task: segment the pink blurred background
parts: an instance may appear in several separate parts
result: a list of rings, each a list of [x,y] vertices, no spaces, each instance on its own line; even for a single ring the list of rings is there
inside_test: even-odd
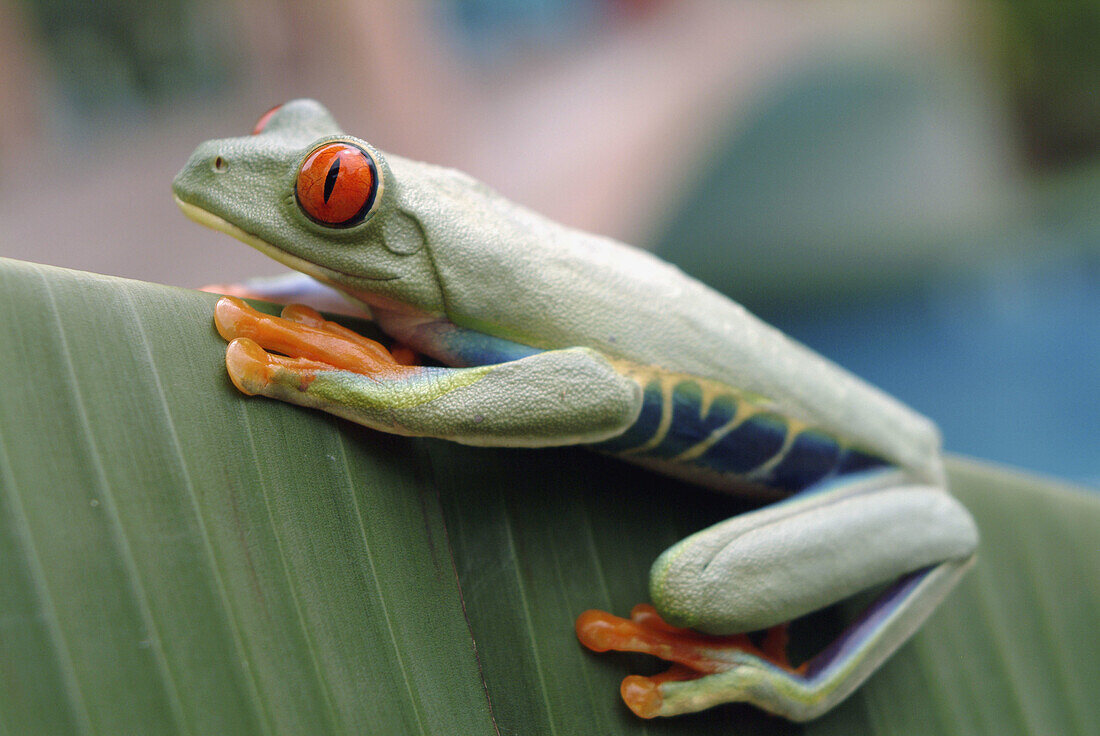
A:
[[[651,249],[938,420],[952,449],[1100,484],[1100,95],[1100,5],[1094,0],[933,0],[919,4],[892,0],[344,0],[310,4],[281,0],[0,0],[0,256],[190,287],[278,273],[282,268],[237,242],[189,222],[173,205],[169,183],[195,146],[205,139],[247,134],[261,112],[290,98],[312,96],[330,108],[345,128],[387,151],[462,168],[518,201],[566,222]]]

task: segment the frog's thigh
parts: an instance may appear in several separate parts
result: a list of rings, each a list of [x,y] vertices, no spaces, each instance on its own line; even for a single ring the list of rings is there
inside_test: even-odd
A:
[[[377,429],[408,435],[439,437],[473,445],[539,447],[599,441],[621,433],[634,422],[640,411],[643,395],[637,382],[618,373],[605,357],[585,347],[545,352],[507,363],[467,368],[424,367],[394,376],[378,377],[339,370],[317,372],[305,386],[294,374],[271,382],[261,393],[298,404],[315,407]]]
[[[895,579],[904,574],[950,560],[966,560],[977,545],[977,530],[968,512],[944,489],[912,482],[898,471],[880,471],[833,480],[779,503],[728,520],[697,533],[666,551],[653,565],[650,592],[659,611],[671,623],[718,634],[758,630],[795,618],[833,603],[866,588]]]
[[[978,532],[968,512],[942,488],[913,483],[896,471],[877,472],[835,480],[775,505],[710,527],[669,550],[654,564],[650,591],[662,612],[673,621],[715,632],[761,629],[824,606],[868,586],[895,580],[835,641],[794,674],[748,654],[734,654],[732,668],[692,680],[659,684],[656,714],[668,715],[699,710],[722,702],[747,701],[793,720],[807,720],[822,714],[845,698],[918,628],[961,577],[974,558]]]

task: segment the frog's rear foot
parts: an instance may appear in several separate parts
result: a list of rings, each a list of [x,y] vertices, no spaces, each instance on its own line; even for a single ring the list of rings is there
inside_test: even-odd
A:
[[[725,703],[746,702],[797,722],[819,717],[849,695],[915,628],[972,564],[972,558],[947,562],[906,575],[894,583],[829,646],[797,667],[792,667],[785,657],[786,633],[781,626],[770,629],[758,646],[745,635],[712,636],[687,629],[676,629],[657,617],[650,606],[636,607],[631,621],[598,611],[585,612],[576,623],[578,636],[584,645],[596,651],[616,650],[648,653],[676,663],[669,671],[652,677],[628,676],[619,688],[624,701],[637,715],[648,718],[694,712]]]
[[[650,604],[639,604],[632,610],[630,620],[596,610],[585,611],[576,621],[576,632],[581,643],[595,652],[615,650],[650,654],[674,663],[668,671],[652,676],[630,675],[623,680],[620,689],[623,700],[637,716],[649,718],[676,714],[687,710],[678,708],[674,695],[677,689],[688,687],[704,695],[719,687],[722,679],[719,675],[739,667],[772,668],[796,677],[805,671],[805,665],[795,668],[789,662],[786,651],[788,639],[787,624],[782,624],[768,629],[757,644],[746,634],[717,636],[672,626],[663,620]]]

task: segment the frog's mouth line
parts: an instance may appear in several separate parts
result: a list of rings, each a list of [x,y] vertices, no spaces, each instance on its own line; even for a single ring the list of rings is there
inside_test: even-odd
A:
[[[337,283],[334,274],[367,281],[386,281],[397,280],[399,276],[373,278],[320,266],[286,252],[267,242],[245,231],[236,225],[198,206],[182,200],[178,195],[173,195],[178,206],[188,218],[206,227],[228,234],[273,259],[295,270],[306,274],[343,291],[342,286]]]

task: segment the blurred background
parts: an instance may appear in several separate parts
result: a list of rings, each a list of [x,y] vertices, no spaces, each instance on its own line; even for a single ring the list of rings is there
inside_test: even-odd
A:
[[[247,134],[262,111],[303,95],[322,100],[347,129],[388,151],[462,168],[518,201],[564,222],[650,248],[805,342],[934,418],[943,427],[947,448],[1100,487],[1100,1],[934,0],[917,4],[895,0],[400,0],[334,0],[317,4],[280,0],[0,0],[0,255],[187,287],[279,273],[280,267],[239,243],[187,221],[171,202],[170,182],[197,143],[208,138]]]

